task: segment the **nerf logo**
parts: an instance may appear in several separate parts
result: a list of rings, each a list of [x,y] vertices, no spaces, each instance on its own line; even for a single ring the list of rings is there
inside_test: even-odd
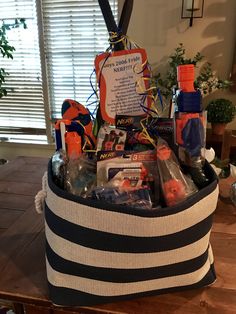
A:
[[[132,119],[134,118],[131,117],[127,118],[122,118],[118,119],[116,124],[118,125],[116,126],[123,125],[128,125],[132,124],[134,120]]]
[[[102,160],[115,157],[116,155],[116,153],[114,152],[110,152],[108,153],[103,153],[101,154],[99,159]]]

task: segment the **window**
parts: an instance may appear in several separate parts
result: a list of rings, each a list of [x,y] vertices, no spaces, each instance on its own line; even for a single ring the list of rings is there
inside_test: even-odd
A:
[[[24,17],[28,28],[24,29],[21,27],[8,31],[9,44],[15,47],[14,59],[1,58],[1,67],[5,69],[10,75],[7,77],[5,85],[8,91],[8,96],[0,99],[0,135],[2,140],[25,141],[46,140],[46,131],[44,109],[41,72],[38,39],[36,14],[35,3],[31,0],[26,1],[12,0],[7,1],[1,1],[0,20],[4,20],[5,23],[12,24],[16,18],[20,18]]]
[[[49,118],[59,118],[62,103],[65,98],[71,98],[85,104],[92,92],[90,81],[90,76],[93,70],[94,59],[96,54],[103,51],[108,45],[108,36],[104,20],[97,0],[72,0],[68,1],[56,0],[10,0],[1,5],[0,19],[25,18],[28,28],[27,30],[20,29],[12,30],[8,33],[11,43],[16,49],[13,60],[5,60],[3,65],[10,74],[5,85],[10,89],[8,96],[0,99],[0,113],[1,137],[8,137],[14,140],[38,140],[45,141],[46,137],[50,140],[50,125]],[[115,18],[117,18],[117,0],[109,0]],[[37,2],[38,20],[36,16],[36,1]],[[95,76],[91,80],[95,85]],[[40,54],[41,50],[41,65],[40,62]]]

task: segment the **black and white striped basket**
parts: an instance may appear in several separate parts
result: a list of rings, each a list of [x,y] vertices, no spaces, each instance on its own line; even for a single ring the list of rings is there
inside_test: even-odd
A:
[[[205,188],[181,204],[172,207],[155,210],[143,210],[106,204],[101,202],[91,201],[70,194],[57,187],[52,181],[51,164],[49,162],[48,177],[46,188],[45,211],[46,253],[47,274],[50,297],[54,304],[67,306],[99,304],[132,298],[206,286],[214,282],[216,278],[213,263],[213,255],[209,240],[212,224],[213,213],[216,207],[218,195],[218,183],[214,172],[210,166],[206,163],[206,170],[212,182]]]

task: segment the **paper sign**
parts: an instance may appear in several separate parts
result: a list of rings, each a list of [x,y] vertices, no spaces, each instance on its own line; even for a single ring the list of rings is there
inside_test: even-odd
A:
[[[97,78],[100,88],[100,105],[102,117],[107,123],[115,124],[115,116],[118,114],[127,114],[137,116],[145,115],[141,105],[142,104],[147,107],[149,107],[150,98],[146,98],[145,103],[142,102],[143,96],[139,94],[145,90],[148,86],[148,81],[141,80],[143,77],[150,76],[149,70],[146,66],[144,70],[142,66],[147,60],[145,49],[133,49],[131,50],[125,50],[108,53],[103,53],[95,58],[95,66]]]

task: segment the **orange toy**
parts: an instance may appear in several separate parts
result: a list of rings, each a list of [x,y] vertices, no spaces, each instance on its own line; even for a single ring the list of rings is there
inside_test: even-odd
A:
[[[172,150],[171,152],[171,150],[167,145],[163,144],[164,145],[160,145],[157,150],[157,157],[161,160],[168,160],[170,158]]]
[[[92,141],[94,145],[96,144],[96,140],[92,132],[93,126],[89,110],[83,105],[80,103],[74,100],[70,99],[65,99],[62,105],[61,113],[62,115],[62,119],[77,121],[84,127],[85,131],[84,133],[89,137],[90,141]]]
[[[178,117],[177,115],[176,118],[176,142],[180,145],[184,145],[183,136],[182,137],[182,132],[185,126],[190,119],[200,119],[200,120],[203,126],[205,122],[203,115],[200,113],[179,113]]]
[[[65,139],[67,154],[69,159],[78,159],[79,157],[82,153],[82,145],[81,136],[76,132],[66,132],[65,135]]]
[[[187,64],[185,65],[179,65],[177,68],[177,77],[178,85],[179,89],[183,91],[184,92],[193,92],[195,91],[194,86],[194,65],[192,64]]]
[[[170,179],[163,184],[163,191],[165,196],[166,202],[168,206],[172,206],[176,204],[185,199],[186,195],[185,187],[183,183],[179,180],[174,179]]]

